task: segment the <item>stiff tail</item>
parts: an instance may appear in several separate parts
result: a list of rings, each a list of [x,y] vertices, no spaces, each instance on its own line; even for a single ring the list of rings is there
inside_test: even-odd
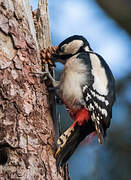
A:
[[[94,122],[95,127],[97,136],[98,138],[99,143],[102,144],[104,134],[103,133],[102,125],[100,120],[98,116],[95,116],[94,112],[91,117],[92,117],[92,119]]]
[[[74,151],[83,139],[87,136],[94,131],[95,131],[95,128],[91,120],[89,120],[88,123],[84,123],[84,124],[80,126],[77,123],[75,127],[71,128],[71,127],[64,132],[59,138],[57,142],[59,146],[55,155],[56,159],[56,162],[58,169],[65,164],[70,157],[73,153]]]

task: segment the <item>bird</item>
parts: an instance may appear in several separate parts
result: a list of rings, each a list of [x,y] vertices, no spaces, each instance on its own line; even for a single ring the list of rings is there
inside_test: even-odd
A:
[[[59,146],[55,155],[58,167],[63,166],[67,161],[80,143],[85,137],[91,134],[97,135],[99,143],[102,145],[103,139],[106,135],[107,128],[109,128],[112,115],[112,107],[115,101],[115,80],[113,75],[108,65],[102,56],[92,50],[89,43],[86,38],[81,35],[74,35],[69,37],[63,41],[59,44],[56,52],[53,56],[52,61],[63,63],[64,68],[60,76],[60,81],[55,81],[51,76],[49,72],[46,72],[50,78],[58,96],[61,98],[67,109],[70,115],[73,120],[73,124],[59,137],[57,143]]]

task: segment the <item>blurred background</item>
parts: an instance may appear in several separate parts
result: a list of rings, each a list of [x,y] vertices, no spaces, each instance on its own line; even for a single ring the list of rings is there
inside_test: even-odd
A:
[[[106,140],[103,145],[99,145],[96,138],[88,145],[80,145],[72,156],[69,161],[69,173],[72,180],[117,180],[115,179],[124,180],[131,180],[131,37],[131,0],[112,0],[108,1],[102,0],[83,0],[79,1],[75,0],[68,0],[64,1],[56,0],[48,0],[49,4],[50,27],[51,33],[52,45],[57,45],[66,38],[74,34],[83,35],[89,42],[93,50],[101,55],[109,65],[113,73],[116,80],[116,85],[117,97],[116,102],[113,108],[113,116]],[[59,106],[57,112],[60,112],[61,126],[62,130],[65,130],[71,122],[65,112],[64,108]],[[38,4],[38,0],[30,0],[30,4],[36,9]],[[58,64],[56,70],[58,73],[63,69],[62,65]]]

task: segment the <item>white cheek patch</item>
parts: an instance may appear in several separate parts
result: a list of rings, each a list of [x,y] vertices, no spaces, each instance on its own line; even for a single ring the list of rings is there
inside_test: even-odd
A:
[[[64,52],[60,54],[75,54],[80,48],[81,46],[82,48],[83,42],[82,40],[72,40],[74,41],[69,42],[71,43],[65,44],[61,47],[64,49]]]
[[[93,54],[90,54],[90,58],[92,67],[92,73],[94,77],[94,80],[93,87],[98,93],[102,95],[106,95],[108,94],[108,90],[107,85],[108,87],[108,81],[105,70],[101,65],[99,58],[98,59],[97,55]]]

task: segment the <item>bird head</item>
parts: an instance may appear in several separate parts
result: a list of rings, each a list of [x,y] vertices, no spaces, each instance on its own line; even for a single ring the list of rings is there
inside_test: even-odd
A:
[[[69,37],[62,42],[58,45],[58,48],[55,54],[53,54],[53,60],[56,62],[60,62],[64,64],[66,63],[67,59],[68,59],[78,53],[83,52],[92,51],[88,42],[83,36],[78,35],[74,35],[74,36]]]

